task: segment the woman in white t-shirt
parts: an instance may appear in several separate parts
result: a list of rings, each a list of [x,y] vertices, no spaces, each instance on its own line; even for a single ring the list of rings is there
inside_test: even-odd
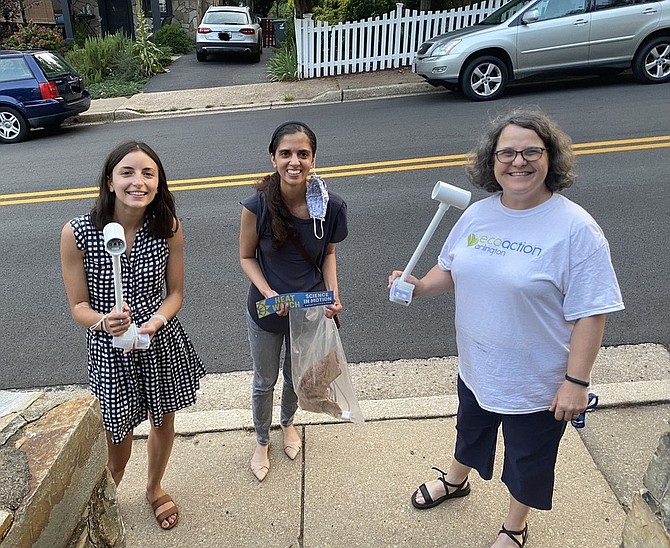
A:
[[[551,510],[557,449],[567,423],[587,409],[590,374],[603,337],[607,314],[624,308],[616,276],[611,263],[608,243],[594,219],[581,207],[557,193],[574,184],[574,158],[569,137],[544,113],[537,110],[515,110],[495,120],[473,153],[473,163],[466,169],[472,184],[493,194],[471,205],[452,228],[435,265],[421,280],[409,275],[407,281],[415,285],[414,296],[436,296],[454,291],[456,332],[459,357],[457,435],[455,453],[447,472],[437,469],[441,476],[420,486],[410,498],[414,508],[425,509],[470,493],[468,475],[474,467],[483,479],[491,479],[498,428],[502,423],[505,451],[502,479],[510,493],[509,509],[493,547],[524,546],[528,532],[527,519],[531,508]],[[389,286],[403,272],[395,270],[389,278]]]

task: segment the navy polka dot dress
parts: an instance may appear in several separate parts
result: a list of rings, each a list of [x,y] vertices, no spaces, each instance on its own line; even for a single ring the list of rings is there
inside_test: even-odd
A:
[[[124,355],[123,350],[112,346],[112,336],[102,331],[87,330],[89,383],[92,393],[99,399],[102,411],[104,428],[111,433],[113,443],[121,443],[126,436],[150,414],[155,426],[161,426],[164,415],[188,407],[195,402],[200,380],[206,373],[202,362],[176,316],[158,330],[148,350],[136,350]],[[157,311],[164,298],[164,286],[168,255],[168,244],[166,239],[150,237],[146,221],[137,233],[129,256],[121,255],[121,264],[124,301],[129,305],[133,322],[139,327]],[[112,258],[105,250],[103,231],[95,227],[89,214],[70,220],[78,249],[84,252],[84,266],[88,284],[90,305],[96,311],[106,314],[115,306],[114,282]]]

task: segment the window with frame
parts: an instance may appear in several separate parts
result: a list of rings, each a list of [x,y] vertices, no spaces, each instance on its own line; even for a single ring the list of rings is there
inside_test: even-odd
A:
[[[30,79],[34,78],[32,73],[26,62],[23,58],[18,58],[4,58],[0,59],[0,82],[6,82],[16,80]]]
[[[158,0],[160,11],[160,15],[163,16],[172,15],[172,10],[171,3],[167,0]],[[142,7],[144,11],[146,16],[150,17],[152,13],[151,0],[142,0]]]

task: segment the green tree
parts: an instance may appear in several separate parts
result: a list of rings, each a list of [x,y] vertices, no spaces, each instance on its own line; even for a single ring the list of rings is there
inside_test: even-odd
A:
[[[396,0],[348,0],[345,5],[343,15],[347,21],[355,21],[372,17],[376,17],[396,10]]]

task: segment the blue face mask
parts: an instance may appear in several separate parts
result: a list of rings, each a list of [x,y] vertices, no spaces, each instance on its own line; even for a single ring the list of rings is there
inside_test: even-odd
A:
[[[309,214],[314,223],[314,234],[317,239],[322,239],[324,235],[324,229],[323,224],[325,220],[329,197],[327,187],[325,181],[314,172],[311,176],[307,186],[306,198]],[[320,236],[317,229],[317,221],[319,221],[320,229]]]

